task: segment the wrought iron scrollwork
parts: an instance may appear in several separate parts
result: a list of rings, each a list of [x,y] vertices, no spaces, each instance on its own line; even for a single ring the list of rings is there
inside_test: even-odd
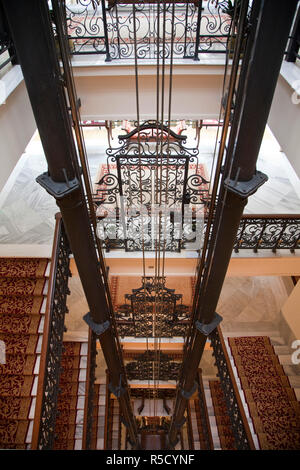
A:
[[[255,253],[260,249],[272,249],[273,253],[278,249],[288,249],[293,252],[300,247],[299,241],[300,237],[300,216],[296,215],[274,216],[270,215],[266,216],[258,215],[244,215],[241,220],[234,246],[234,251],[237,252],[241,249],[253,249]]]
[[[131,294],[126,294],[125,298],[131,303],[120,306],[116,312],[116,316],[118,327],[119,336],[152,337],[158,336],[162,337],[185,336],[185,332],[187,327],[189,314],[189,307],[177,302],[182,301],[182,295],[175,293],[174,289],[168,289],[165,285],[165,278],[159,278],[159,282],[155,285],[153,277],[142,277],[142,287],[137,289],[133,289]],[[155,310],[155,323],[154,320],[154,308]]]
[[[208,187],[208,182],[205,176],[197,173],[199,168],[197,148],[186,148],[184,140],[165,141],[159,144],[147,141],[143,142],[133,141],[124,136],[120,136],[120,147],[107,149],[107,165],[106,172],[101,177],[96,186],[94,201],[98,208],[97,213],[101,221],[101,227],[100,238],[107,249],[118,247],[124,248],[128,251],[154,250],[158,246],[166,251],[179,251],[183,245],[194,238],[190,233],[193,229],[192,218],[203,218],[209,198]],[[158,187],[163,207],[160,216],[161,223],[160,227],[164,227],[160,237],[158,237],[157,196]],[[186,216],[185,210],[187,205],[194,213],[190,217]],[[141,203],[144,209],[141,214]],[[159,127],[161,123],[155,123]]]
[[[38,449],[52,449],[55,437],[54,433],[57,411],[57,401],[59,390],[59,383],[61,368],[61,360],[63,345],[64,322],[67,309],[66,303],[69,292],[68,285],[68,280],[71,274],[69,267],[69,257],[71,253],[67,236],[61,219],[56,223],[59,223],[56,254],[55,259],[51,259],[54,264],[54,279],[50,302],[48,342],[46,356],[44,374],[43,395],[38,442]]]
[[[129,380],[176,380],[178,376],[180,367],[180,363],[174,361],[167,355],[162,352],[147,351],[143,354],[138,356],[136,360],[131,362],[127,363],[126,368],[127,376]]]
[[[76,54],[106,54],[113,59],[132,59],[135,53],[133,15],[133,2],[119,1],[108,1],[108,8],[105,8],[104,0],[99,1],[91,0],[77,0],[76,4],[66,3],[66,14],[69,32],[72,42],[71,53]],[[226,45],[231,23],[231,18],[225,11],[227,4],[226,0],[208,0],[204,2],[200,0],[175,3],[174,18],[173,54],[174,58],[197,58],[199,53],[226,53]],[[154,59],[158,57],[168,59],[171,53],[172,23],[172,6],[174,2],[160,2],[159,9],[156,1],[149,0],[147,1],[141,0],[134,5],[136,20],[136,35],[137,41],[136,50],[138,59]],[[163,33],[162,20],[165,13],[165,43],[163,43]]]
[[[77,0],[76,4],[71,4],[67,1],[65,6],[66,16],[66,22],[68,31],[70,52],[74,55],[89,54],[106,54],[106,59],[110,60],[109,48],[107,32],[107,23],[105,1],[85,0]]]

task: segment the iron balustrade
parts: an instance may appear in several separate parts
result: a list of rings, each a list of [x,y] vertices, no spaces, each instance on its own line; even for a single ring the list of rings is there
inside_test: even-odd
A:
[[[72,55],[85,54],[106,54],[106,60],[117,59],[134,59],[134,49],[133,7],[136,9],[136,21],[137,55],[139,59],[156,59],[158,53],[160,57],[170,58],[172,6],[174,2],[160,2],[158,12],[158,5],[156,0],[134,2],[130,1],[108,0],[106,8],[104,0],[78,0],[76,4],[66,1],[66,18],[70,41],[70,51]],[[198,60],[199,54],[208,53],[226,53],[227,43],[231,25],[231,16],[226,13],[227,1],[204,0],[186,1],[175,2],[174,47],[174,58],[180,59],[184,58]],[[164,7],[166,16],[165,46],[163,44],[163,29],[162,20]],[[159,42],[157,39],[159,29]]]
[[[57,404],[59,389],[59,383],[61,371],[61,360],[63,349],[63,340],[65,315],[68,311],[66,304],[67,302],[67,296],[70,292],[68,286],[68,280],[71,275],[69,264],[70,262],[69,257],[71,253],[68,240],[60,214],[56,215],[56,226],[55,230],[51,263],[45,321],[39,378],[32,444],[32,449],[45,450],[53,449],[55,434],[55,429],[56,417],[58,413],[57,408]]]
[[[255,253],[261,250],[271,250],[275,253],[279,250],[289,250],[293,253],[300,248],[300,215],[296,214],[244,214],[241,219],[233,249],[236,254],[241,250],[251,250]],[[135,239],[135,243],[128,248],[128,240],[131,244],[131,240],[117,238],[113,239],[107,238],[101,241],[107,252],[113,249],[125,249],[125,251],[142,251]],[[176,238],[175,243],[167,244],[166,251],[172,252],[174,251],[179,252],[183,249],[187,249],[187,243],[191,243],[193,240],[185,240],[183,230],[181,244]],[[104,224],[108,231],[112,227],[117,227],[117,233],[121,223],[121,219],[118,213],[116,219],[111,219],[108,217]],[[145,244],[145,249],[149,251],[153,250],[152,245]],[[206,221],[204,221],[204,231],[206,230]],[[98,198],[95,198],[95,202],[98,203]]]
[[[234,250],[237,254],[240,249],[252,249],[256,253],[262,249],[270,249],[275,253],[277,249],[288,249],[293,253],[300,248],[299,242],[300,236],[300,215],[297,214],[293,215],[258,215],[250,215],[244,214],[241,220],[234,246]]]
[[[217,327],[210,336],[211,344],[213,348],[213,355],[215,359],[215,364],[217,367],[221,385],[225,398],[228,415],[230,420],[235,442],[235,446],[237,450],[253,450],[255,449],[249,426],[234,376],[231,366],[229,357],[226,350],[226,346],[224,340],[220,327]]]

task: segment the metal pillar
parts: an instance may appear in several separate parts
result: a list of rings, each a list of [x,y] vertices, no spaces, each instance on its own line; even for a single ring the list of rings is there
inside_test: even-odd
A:
[[[46,0],[29,0],[22,2],[15,0],[2,0],[22,69],[33,111],[48,164],[48,172],[39,177],[38,181],[56,200],[61,211],[64,224],[90,310],[86,320],[99,338],[110,375],[110,388],[119,400],[122,413],[127,424],[130,439],[134,447],[138,447],[136,422],[132,410],[126,379],[123,373],[124,368],[111,327],[109,310],[104,286],[101,274],[90,220],[85,200],[81,179],[81,174],[72,133],[71,121],[64,92],[64,78],[61,74]]]
[[[219,200],[212,237],[214,241],[213,255],[204,284],[196,314],[196,319],[189,349],[184,360],[184,364],[176,399],[173,416],[168,437],[170,448],[175,446],[180,428],[184,422],[184,413],[189,399],[196,389],[195,379],[207,337],[216,327],[222,319],[215,312],[230,259],[241,216],[248,197],[266,180],[266,176],[256,170],[256,163],[276,84],[286,44],[297,4],[297,0],[283,3],[279,0],[254,0],[251,18],[252,36],[253,42],[249,41],[246,52],[239,85],[236,110],[234,114],[232,127],[238,132],[231,134],[228,146],[227,162],[225,166]]]

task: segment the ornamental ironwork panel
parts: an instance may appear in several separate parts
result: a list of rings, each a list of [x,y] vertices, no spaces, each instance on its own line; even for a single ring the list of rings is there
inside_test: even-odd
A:
[[[71,253],[67,236],[62,221],[60,221],[59,226],[56,256],[52,263],[54,263],[54,287],[51,293],[51,300],[48,340],[44,374],[43,397],[38,442],[38,449],[52,449],[54,444],[55,432],[55,426],[57,411],[57,402],[59,390],[59,382],[61,370],[61,361],[63,346],[63,339],[65,315],[68,311],[66,304],[67,300],[67,296],[70,292],[68,286],[68,280],[71,275],[69,267],[69,257]]]
[[[182,294],[176,294],[174,289],[168,289],[165,285],[166,278],[142,277],[142,286],[137,289],[133,289],[131,294],[126,294],[125,299],[131,303],[119,307],[116,311],[116,318],[118,326],[118,332],[120,336],[149,337],[162,337],[185,336],[188,324],[190,308],[182,304]]]
[[[180,367],[180,363],[174,361],[166,354],[161,351],[152,351],[148,350],[138,356],[136,360],[126,363],[126,369],[128,380],[177,380]]]
[[[224,393],[227,410],[230,420],[235,441],[235,445],[238,450],[245,450],[250,449],[249,443],[243,420],[237,399],[236,394],[239,391],[236,391],[232,382],[222,344],[218,331],[216,328],[210,336],[211,342],[213,349],[213,355],[215,359],[215,363],[218,369],[218,375],[220,379],[221,386]]]
[[[156,1],[145,1],[141,0],[133,5],[132,1],[120,1],[108,0],[106,9],[104,0],[78,0],[74,3],[66,0],[66,15],[69,33],[71,39],[70,50],[72,54],[107,54],[107,59],[133,59],[135,53],[133,12],[135,8],[136,26],[136,50],[138,59],[155,59],[158,57],[170,58],[172,35],[172,12],[174,3],[173,52],[173,58],[198,58],[199,53],[226,53],[226,48],[231,22],[231,15],[227,13],[228,1],[203,0],[175,2],[160,2],[159,7]],[[165,17],[165,31],[163,34],[163,21]]]
[[[192,243],[198,238],[202,239],[204,215],[209,201],[208,182],[205,176],[199,172],[204,167],[198,164],[198,149],[184,147],[185,140],[173,141],[165,140],[161,143],[132,141],[130,136],[119,136],[121,147],[107,149],[107,163],[95,187],[94,202],[97,207],[97,215],[99,219],[98,234],[107,250],[114,248],[123,248],[127,251],[152,251],[156,249],[168,251],[180,251],[182,247]],[[153,121],[142,124],[142,129],[153,128]],[[197,250],[201,244],[198,239]],[[159,122],[154,124],[160,126]]]
[[[273,253],[278,249],[288,249],[293,253],[295,249],[299,249],[300,229],[300,215],[269,215],[265,216],[255,215],[243,215],[238,230],[234,246],[234,251],[237,252],[241,249],[253,249],[255,253],[260,249],[272,249]]]
[[[134,398],[151,399],[155,398],[160,399],[171,399],[175,398],[176,394],[176,389],[149,389],[131,388],[131,397]]]
[[[104,0],[78,0],[75,4],[65,0],[65,16],[69,40],[69,49],[71,54],[75,55],[102,54],[106,54],[106,60],[110,60],[106,11]]]

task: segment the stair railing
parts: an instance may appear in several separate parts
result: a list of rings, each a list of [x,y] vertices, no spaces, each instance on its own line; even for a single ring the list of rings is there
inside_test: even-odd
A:
[[[41,356],[40,369],[38,382],[32,442],[32,449],[43,450],[48,450],[53,448],[55,436],[55,429],[56,417],[58,413],[57,406],[61,368],[61,360],[63,349],[63,340],[65,315],[68,311],[66,304],[69,292],[68,281],[71,274],[69,266],[70,262],[69,258],[71,251],[60,213],[55,215],[56,221],[51,260],[44,328]]]
[[[217,367],[221,385],[225,398],[227,410],[235,440],[235,445],[237,450],[255,450],[255,448],[248,421],[245,412],[237,385],[227,351],[221,328],[217,327],[210,336],[211,342],[213,349],[213,355],[215,359],[215,363]]]
[[[199,368],[197,377],[198,391],[200,414],[201,425],[203,432],[203,438],[205,442],[205,450],[213,450],[214,448],[213,440],[211,430],[208,411],[207,406],[203,383],[202,374],[202,370]]]

